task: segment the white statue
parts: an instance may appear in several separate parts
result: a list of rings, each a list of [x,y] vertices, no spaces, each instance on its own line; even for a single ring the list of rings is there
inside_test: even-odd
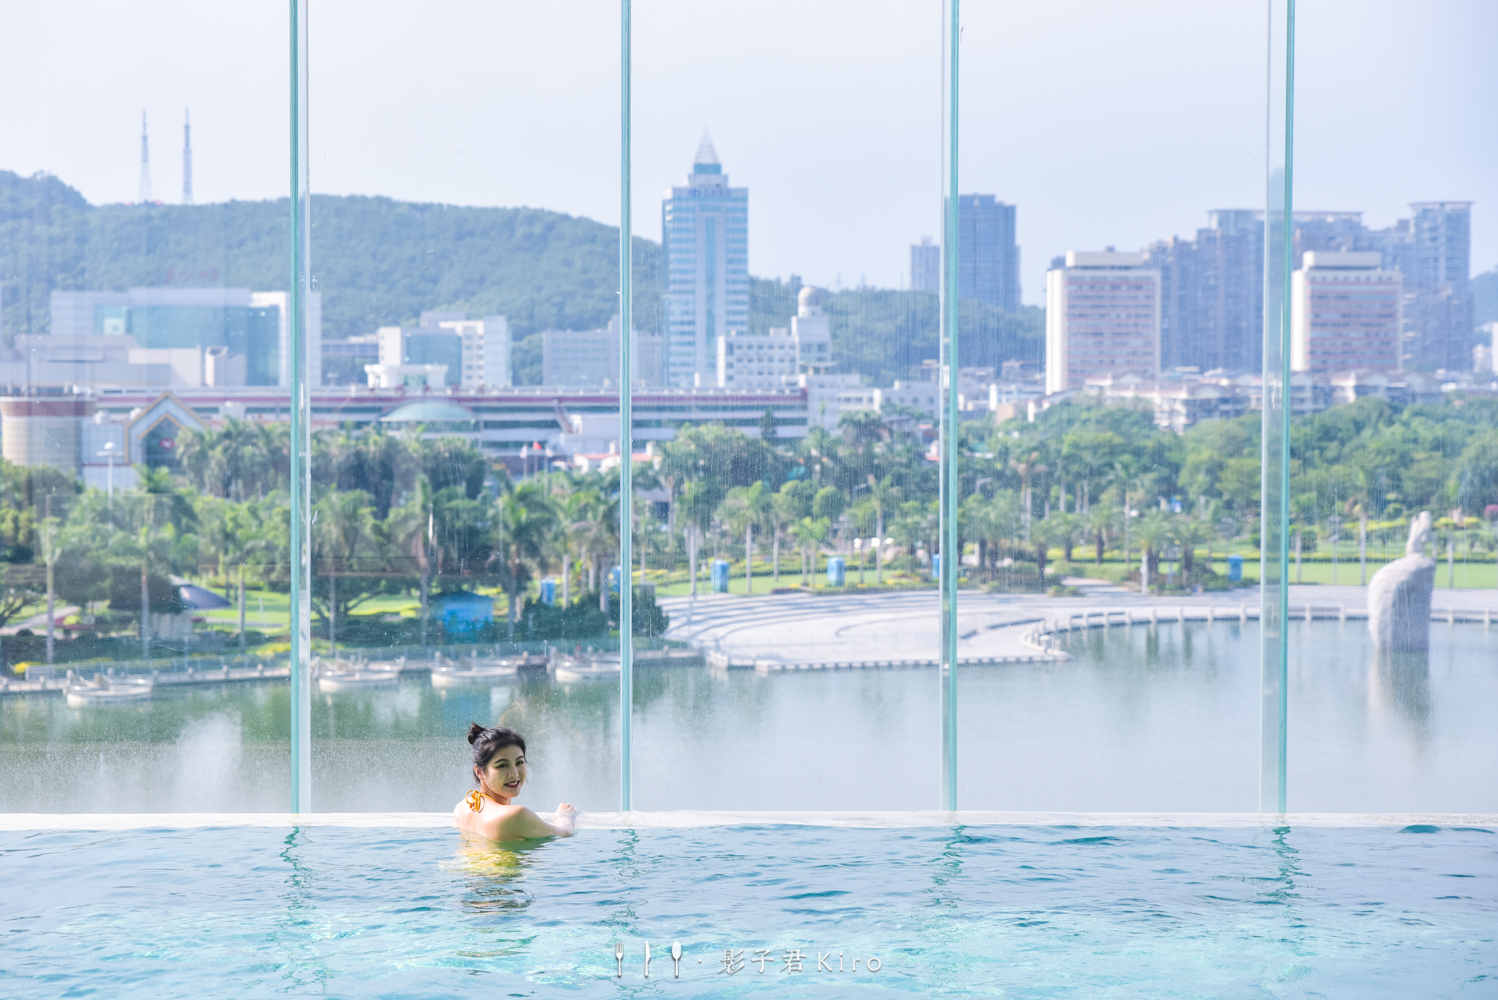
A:
[[[1436,562],[1423,554],[1425,545],[1432,541],[1431,514],[1423,510],[1412,521],[1405,557],[1393,561],[1376,572],[1370,582],[1368,592],[1369,626],[1377,649],[1399,651],[1427,650],[1429,646],[1430,614]]]

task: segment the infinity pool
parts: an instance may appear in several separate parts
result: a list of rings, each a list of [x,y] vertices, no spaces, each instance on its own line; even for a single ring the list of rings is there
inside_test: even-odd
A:
[[[1258,810],[1260,639],[1256,624],[1191,622],[1071,633],[1066,661],[962,668],[959,677],[959,804],[964,808],[1009,810],[1251,812]],[[632,804],[641,809],[861,810],[928,809],[939,806],[939,684],[935,669],[721,673],[680,666],[636,669]],[[1435,626],[1429,657],[1383,663],[1373,656],[1363,623],[1292,622],[1289,806],[1295,812],[1498,812],[1497,661],[1488,630],[1479,625]],[[289,805],[288,689],[284,681],[166,688],[147,704],[69,708],[58,695],[0,698],[0,810],[8,812],[280,812]],[[463,733],[470,721],[513,726],[530,740],[531,778],[524,801],[543,810],[564,799],[590,811],[618,809],[618,679],[564,683],[544,675],[507,684],[443,690],[416,676],[389,690],[318,695],[313,702],[314,809],[334,812],[448,810],[470,786]]]
[[[0,897],[0,993],[8,997],[471,997],[998,996],[1023,998],[1294,997],[1422,998],[1492,996],[1498,981],[1498,834],[1476,827],[1127,827],[1092,825],[868,829],[788,826],[581,830],[576,838],[520,850],[462,850],[455,832],[446,829],[312,827],[0,832],[5,891]],[[645,944],[653,950],[650,979],[643,978]],[[669,948],[682,945],[678,979]]]

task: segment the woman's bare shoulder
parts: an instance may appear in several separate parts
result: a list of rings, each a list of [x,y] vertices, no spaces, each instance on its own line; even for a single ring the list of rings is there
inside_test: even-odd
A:
[[[531,839],[548,835],[550,828],[531,810],[524,805],[512,804],[495,810],[493,815],[484,817],[485,836],[492,840],[504,842]]]

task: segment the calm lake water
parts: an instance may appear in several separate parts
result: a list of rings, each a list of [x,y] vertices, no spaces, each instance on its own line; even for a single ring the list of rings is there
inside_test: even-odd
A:
[[[964,668],[959,677],[959,805],[972,809],[1123,811],[1253,811],[1257,809],[1259,645],[1257,626],[1216,622],[1118,628],[1071,635],[1068,662]],[[935,670],[757,673],[675,667],[636,669],[633,806],[638,809],[926,809],[938,807],[939,683]],[[1491,709],[1498,704],[1498,664],[1489,632],[1482,625],[1436,626],[1429,657],[1381,663],[1373,656],[1363,623],[1292,623],[1290,806],[1293,811],[1498,812],[1498,732]],[[153,701],[135,705],[68,707],[60,695],[0,698],[0,810],[11,812],[119,812],[284,811],[289,804],[288,689],[283,681],[160,689]],[[530,741],[531,782],[522,801],[547,811],[563,798],[586,810],[618,809],[618,680],[562,683],[544,675],[506,684],[441,690],[413,677],[394,689],[317,696],[314,702],[314,808],[319,811],[447,811],[470,786],[464,731],[470,721],[512,726]]]

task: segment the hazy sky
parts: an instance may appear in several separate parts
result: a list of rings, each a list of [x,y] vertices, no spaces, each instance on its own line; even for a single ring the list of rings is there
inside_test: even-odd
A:
[[[706,127],[734,184],[750,187],[750,271],[829,284],[894,286],[908,280],[908,244],[937,230],[940,190],[940,5],[935,0],[717,3],[635,0],[635,232],[659,239],[661,192],[684,175]],[[1069,0],[1031,5],[969,2],[964,5],[960,186],[1018,204],[1025,301],[1039,302],[1047,260],[1069,248],[1131,248],[1172,234],[1190,236],[1210,208],[1262,206],[1266,8],[1262,0]],[[618,4],[586,0],[546,3],[311,0],[313,190],[465,204],[544,207],[618,223]],[[0,26],[0,169],[54,172],[95,203],[135,200],[141,109],[150,112],[154,193],[163,202],[180,199],[182,108],[192,107],[196,200],[273,198],[287,190],[286,2],[58,0],[6,6]],[[1498,5],[1489,0],[1329,0],[1300,5],[1296,193],[1297,207],[1364,211],[1370,224],[1388,225],[1414,200],[1474,200],[1474,273],[1498,261],[1498,159],[1491,53],[1498,47]]]

